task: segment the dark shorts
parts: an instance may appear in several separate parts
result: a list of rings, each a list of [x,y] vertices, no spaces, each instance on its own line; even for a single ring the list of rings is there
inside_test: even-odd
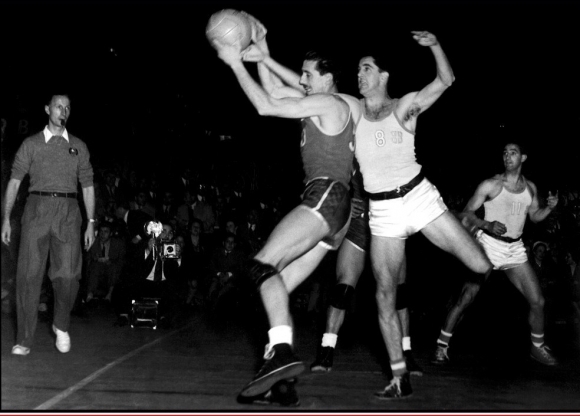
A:
[[[361,250],[367,252],[370,245],[370,241],[371,235],[368,220],[367,213],[364,217],[360,217],[351,218],[350,224],[349,228],[345,237],[348,240]]]
[[[329,179],[315,179],[308,183],[302,197],[302,205],[307,207],[322,218],[326,222],[329,227],[329,233],[321,242],[335,250],[339,247],[348,229],[351,208],[349,191],[347,187],[340,182]]]

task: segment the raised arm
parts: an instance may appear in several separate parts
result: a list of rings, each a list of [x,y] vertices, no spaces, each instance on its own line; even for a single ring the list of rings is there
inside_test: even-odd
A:
[[[529,209],[528,214],[531,221],[535,223],[542,221],[549,215],[556,206],[558,202],[558,191],[554,196],[550,191],[547,200],[547,204],[544,208],[540,208],[538,199],[537,194],[537,189],[535,185],[531,181],[527,181],[529,187],[532,194],[532,202]]]
[[[266,92],[276,98],[291,97],[301,97],[305,95],[303,88],[299,85],[300,76],[289,69],[284,67],[271,59],[268,45],[266,39],[267,30],[263,24],[254,17],[245,13],[246,17],[250,20],[252,27],[252,44],[243,51],[243,60],[247,62],[257,62],[258,66],[258,71],[261,83]],[[267,62],[269,62],[273,69],[268,66]],[[279,71],[275,73],[274,69]]]
[[[289,97],[285,98],[276,98],[267,93],[259,84],[255,82],[245,67],[241,59],[241,52],[238,46],[234,46],[226,45],[214,40],[214,44],[219,56],[227,65],[231,67],[238,80],[240,85],[260,115],[274,116],[286,118],[300,118],[322,116],[330,114],[336,109],[337,102],[333,96],[324,94],[316,94],[311,96],[300,98]]]
[[[435,58],[437,74],[434,80],[420,91],[407,94],[401,100],[401,105],[407,111],[403,116],[404,121],[417,116],[429,108],[455,80],[455,77],[449,62],[437,39],[433,34],[423,31],[413,31],[413,38],[422,46],[426,46],[430,48]]]

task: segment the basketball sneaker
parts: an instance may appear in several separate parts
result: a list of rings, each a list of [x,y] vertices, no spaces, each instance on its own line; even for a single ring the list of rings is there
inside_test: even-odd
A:
[[[390,384],[386,386],[384,390],[375,393],[375,397],[381,400],[385,400],[400,399],[408,397],[412,395],[412,390],[410,382],[410,373],[407,372],[400,376],[394,376],[390,382]]]
[[[406,363],[406,367],[409,373],[414,376],[423,376],[423,371],[421,367],[417,364],[414,358],[411,350],[407,350],[403,351]]]
[[[556,359],[553,356],[549,347],[543,344],[539,348],[532,344],[530,352],[530,357],[542,364],[550,366],[556,365],[557,363]]]
[[[331,371],[333,365],[333,361],[334,347],[323,347],[319,348],[317,356],[314,362],[311,364],[310,369],[313,372],[327,372]]]
[[[297,379],[295,378],[285,380],[281,380],[275,383],[269,391],[258,395],[246,397],[246,396],[239,395],[237,401],[241,404],[252,404],[273,405],[277,405],[287,407],[296,407],[300,404],[298,395],[295,386]]]
[[[281,380],[298,376],[305,368],[303,363],[299,358],[295,356],[290,345],[286,343],[281,343],[273,346],[267,345],[264,359],[266,360],[262,367],[251,382],[246,385],[242,390],[240,395],[246,397],[256,396],[270,390],[275,383]]]
[[[432,363],[437,364],[445,364],[449,362],[450,360],[447,352],[448,348],[449,347],[438,344],[436,349],[431,360]]]

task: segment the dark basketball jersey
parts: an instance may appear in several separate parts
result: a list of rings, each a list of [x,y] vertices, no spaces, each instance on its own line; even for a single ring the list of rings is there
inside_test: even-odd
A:
[[[354,122],[352,118],[352,114],[349,110],[349,119],[342,131],[335,135],[326,135],[318,128],[310,118],[302,119],[302,127],[301,152],[305,176],[305,184],[316,178],[328,178],[339,181],[348,187],[352,171],[354,150]]]

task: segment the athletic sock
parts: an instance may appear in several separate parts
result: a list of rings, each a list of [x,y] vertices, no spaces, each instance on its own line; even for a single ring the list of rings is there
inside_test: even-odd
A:
[[[281,325],[272,328],[268,331],[269,341],[269,345],[272,346],[279,344],[285,343],[293,346],[293,340],[292,342],[293,334],[292,327],[285,325]]]
[[[405,336],[402,340],[402,347],[403,351],[406,351],[411,350],[411,339],[409,336]]]
[[[439,337],[437,341],[437,344],[443,347],[448,347],[449,345],[450,340],[453,334],[445,331],[442,329],[440,333]]]
[[[537,334],[531,333],[531,340],[533,345],[539,348],[544,344],[544,334]]]
[[[393,376],[401,376],[407,372],[406,364],[405,359],[401,359],[399,360],[390,362],[390,366],[392,371]]]
[[[338,334],[329,333],[324,333],[322,339],[321,347],[330,347],[335,348],[336,346]]]

